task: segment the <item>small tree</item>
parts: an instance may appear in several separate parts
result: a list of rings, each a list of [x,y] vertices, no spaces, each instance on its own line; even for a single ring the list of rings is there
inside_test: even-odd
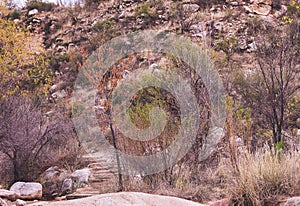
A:
[[[0,0],[0,98],[2,98],[14,94],[27,94],[34,91],[36,93],[46,93],[51,84],[52,76],[49,69],[45,52],[37,42],[26,30],[21,28],[11,20],[7,20],[3,17],[7,16],[9,12],[2,0]]]
[[[98,124],[102,132],[108,129],[111,137],[113,147],[114,147],[118,171],[118,191],[124,190],[122,171],[122,167],[119,154],[117,140],[117,135],[113,123],[111,113],[112,109],[111,100],[113,89],[117,86],[118,80],[122,79],[122,75],[125,69],[122,67],[119,71],[116,67],[116,65],[114,65],[110,72],[104,74],[96,68],[100,68],[103,67],[102,62],[98,61],[99,60],[94,61],[89,59],[85,62],[86,68],[82,67],[84,76],[94,87],[98,89],[97,96],[95,100],[95,111],[97,119],[101,120]],[[99,54],[102,51],[99,49]]]
[[[257,62],[257,69],[252,77],[252,80],[243,81],[242,94],[248,103],[252,108],[257,119],[264,119],[259,123],[268,125],[272,129],[273,143],[277,143],[282,141],[282,130],[287,127],[285,120],[287,117],[288,104],[296,93],[300,88],[299,76],[300,72],[299,66],[300,62],[299,56],[300,52],[299,22],[296,21],[289,25],[285,33],[273,31],[268,35],[260,40],[257,46],[257,50],[255,54],[255,58]]]
[[[26,97],[20,97],[10,96],[9,98],[0,100],[0,152],[4,153],[9,159],[13,166],[12,170],[13,176],[13,181],[32,181],[46,168],[55,164],[62,163],[63,158],[76,158],[76,153],[78,146],[73,128],[63,111],[56,111],[50,116],[46,116],[41,107],[40,101],[33,102],[32,100]]]

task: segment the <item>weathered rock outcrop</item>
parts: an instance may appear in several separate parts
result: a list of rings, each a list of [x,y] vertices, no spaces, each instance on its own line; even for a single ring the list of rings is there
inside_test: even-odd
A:
[[[67,187],[66,186],[65,179],[68,178],[69,174],[66,170],[61,169],[56,166],[54,166],[49,168],[41,175],[41,182],[43,186],[43,196],[48,199],[50,199],[58,196],[62,194],[72,193],[72,184],[71,182],[71,186]],[[68,189],[71,189],[69,192]]]

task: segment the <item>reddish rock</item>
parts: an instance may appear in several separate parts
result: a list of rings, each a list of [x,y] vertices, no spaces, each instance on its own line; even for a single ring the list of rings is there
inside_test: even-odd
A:
[[[265,15],[265,16],[269,14],[271,10],[272,9],[270,5],[262,4],[258,4],[260,5],[252,5],[253,11],[255,14],[261,15]]]

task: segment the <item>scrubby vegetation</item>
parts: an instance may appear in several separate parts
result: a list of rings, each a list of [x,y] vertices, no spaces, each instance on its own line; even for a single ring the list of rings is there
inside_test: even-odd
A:
[[[241,155],[237,161],[237,166],[236,171],[231,171],[232,176],[230,177],[231,183],[227,186],[232,195],[232,203],[235,205],[273,205],[277,204],[279,196],[291,196],[295,195],[299,192],[300,172],[300,154],[296,151],[291,151],[287,152],[280,149],[279,150],[266,148],[262,148],[254,153],[250,153],[246,151]]]
[[[33,181],[37,179],[44,169],[55,164],[62,165],[70,161],[74,161],[79,153],[78,141],[77,141],[73,126],[67,116],[65,105],[59,103],[52,105],[47,102],[50,87],[53,82],[53,72],[49,65],[49,58],[39,43],[26,29],[19,27],[10,19],[6,19],[0,18],[0,68],[1,90],[0,103],[1,107],[0,114],[0,150],[3,157],[3,161],[1,161],[1,167],[6,169],[1,170],[1,183],[8,186],[17,181]],[[0,12],[6,13],[12,18],[17,18],[20,14],[15,11],[11,14],[3,7]]]
[[[26,6],[28,10],[36,9],[41,12],[42,11],[49,11],[53,10],[56,6],[56,5],[57,4],[53,3],[44,2],[40,0],[31,0],[26,2]]]
[[[147,1],[117,1],[87,0],[67,9],[41,1],[28,1],[24,9],[11,9],[7,2],[0,4],[0,178],[0,184],[7,189],[15,181],[38,181],[42,173],[51,166],[63,167],[70,170],[86,164],[80,136],[72,122],[85,108],[78,99],[74,98],[74,85],[79,72],[84,73],[86,80],[90,81],[97,90],[93,104],[96,120],[92,123],[98,126],[84,131],[88,149],[95,152],[103,140],[87,139],[96,132],[101,133],[113,148],[117,166],[117,184],[106,185],[110,192],[119,191],[139,191],[177,196],[201,202],[227,198],[230,205],[258,206],[275,205],[283,198],[300,195],[300,74],[299,70],[300,60],[300,5],[299,1],[282,2],[275,0],[270,3],[262,2],[258,5],[271,10],[265,15],[255,13],[250,2],[244,3],[221,0],[188,2],[151,0]],[[150,69],[138,82],[142,84],[153,81],[149,76],[162,72],[174,72],[189,83],[198,105],[200,119],[194,143],[184,157],[163,171],[153,174],[140,173],[130,176],[119,174],[128,165],[134,165],[135,170],[141,166],[133,161],[121,162],[120,152],[135,156],[152,156],[168,148],[180,132],[183,122],[191,119],[181,119],[183,109],[176,98],[181,95],[186,102],[191,103],[184,91],[175,95],[164,89],[154,86],[141,89],[130,98],[130,106],[127,111],[132,124],[139,130],[163,126],[159,123],[166,120],[164,129],[157,135],[154,130],[149,133],[158,137],[147,141],[137,141],[123,134],[113,118],[113,111],[119,111],[124,106],[122,102],[116,103],[112,100],[115,90],[141,69]],[[222,79],[226,93],[224,112],[227,118],[223,128],[217,128],[223,137],[215,149],[205,159],[201,159],[201,152],[207,141],[206,137],[213,121],[220,121],[212,115],[214,97],[210,97],[203,78],[198,75],[188,63],[169,54],[146,51],[126,55],[113,64],[105,74],[98,70],[108,67],[101,64],[101,46],[115,37],[144,29],[154,29],[167,30],[189,38],[204,51],[200,56],[199,68],[208,66],[206,59],[208,54],[212,60],[210,66],[214,65]],[[112,48],[103,57],[108,60],[118,48]],[[186,48],[191,59],[196,58],[193,48]],[[89,91],[84,91],[82,98],[91,98]],[[153,109],[164,110],[164,114],[151,113]],[[153,115],[157,120],[156,125],[150,125]],[[39,13],[28,15],[31,9],[37,9]],[[168,158],[164,156],[162,160],[166,166]],[[132,45],[127,41],[128,51]],[[187,45],[178,45],[184,50]],[[150,167],[159,163],[151,162]],[[132,83],[131,88],[139,86]]]

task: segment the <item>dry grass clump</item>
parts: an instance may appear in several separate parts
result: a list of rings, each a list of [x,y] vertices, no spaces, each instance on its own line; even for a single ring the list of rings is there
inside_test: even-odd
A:
[[[297,151],[291,151],[287,152],[264,149],[253,154],[245,153],[237,159],[237,168],[232,177],[232,183],[228,186],[232,196],[232,204],[235,205],[255,206],[268,205],[274,205],[279,196],[292,196],[299,192],[300,178],[300,153]]]

